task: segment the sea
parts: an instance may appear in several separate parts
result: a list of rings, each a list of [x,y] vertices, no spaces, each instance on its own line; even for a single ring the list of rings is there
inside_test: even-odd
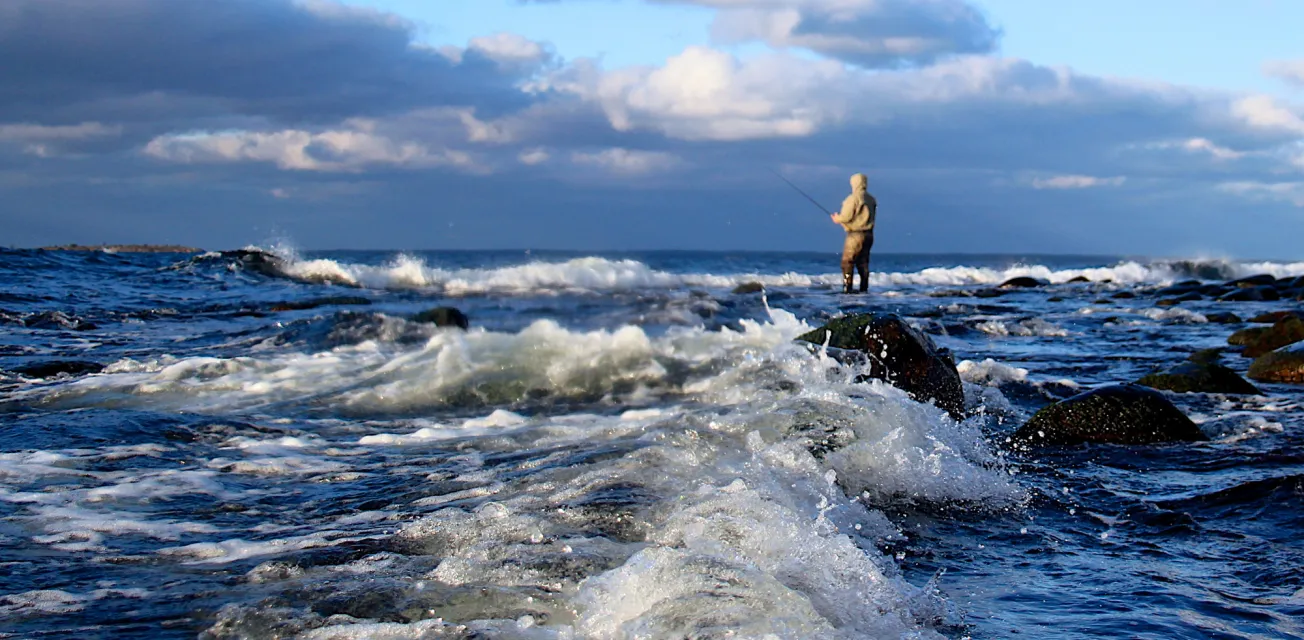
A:
[[[836,253],[304,251],[269,245],[278,269],[253,269],[242,255],[0,249],[0,638],[421,639],[1304,638],[1304,387],[1259,383],[1260,395],[1167,394],[1212,440],[1193,444],[1013,449],[1008,435],[1048,403],[1106,384],[1128,382],[1225,342],[1240,325],[1209,322],[1212,312],[1231,311],[1242,317],[1304,306],[1297,302],[1192,302],[1159,307],[1156,290],[1173,282],[1304,275],[1304,262],[1102,256],[874,255],[868,294],[842,295]],[[899,314],[951,353],[964,380],[969,417],[961,421],[892,387],[793,339],[835,317],[862,312]],[[458,308],[470,321],[467,329],[419,321],[417,314],[436,307]],[[1017,275],[1043,279],[1044,287],[993,289]],[[1225,362],[1243,375],[1250,361],[1231,352]]]

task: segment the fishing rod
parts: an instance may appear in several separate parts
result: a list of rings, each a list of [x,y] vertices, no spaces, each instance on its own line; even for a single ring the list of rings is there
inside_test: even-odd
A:
[[[824,213],[827,214],[830,213],[817,201],[778,172],[772,169],[769,170],[807,199]]]

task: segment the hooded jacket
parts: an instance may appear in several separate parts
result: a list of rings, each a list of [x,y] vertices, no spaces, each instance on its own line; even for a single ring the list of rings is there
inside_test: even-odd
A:
[[[877,204],[873,196],[867,193],[867,177],[863,174],[858,173],[851,177],[852,194],[843,201],[841,211],[834,220],[840,224],[849,232],[855,232],[872,231],[875,225]]]

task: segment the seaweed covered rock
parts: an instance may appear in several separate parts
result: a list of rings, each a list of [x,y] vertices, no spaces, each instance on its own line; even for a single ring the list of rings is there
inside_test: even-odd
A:
[[[964,418],[964,403],[963,384],[953,359],[947,350],[937,347],[928,336],[916,330],[895,314],[858,314],[829,321],[825,326],[798,337],[797,340],[817,345],[826,345],[833,349],[857,352],[870,363],[869,377],[882,380],[905,391],[913,398],[921,402],[933,402],[958,420]]]
[[[1071,445],[1087,443],[1126,444],[1135,445],[1175,442],[1205,441],[1209,438],[1184,414],[1158,391],[1134,383],[1103,387],[1074,396],[1042,409],[1012,436],[1013,441],[1020,445]]]
[[[1253,379],[1265,382],[1271,382],[1295,384],[1304,384],[1304,341],[1294,345],[1265,354],[1257,358],[1249,369],[1248,376]]]
[[[1206,351],[1195,354],[1187,361],[1165,370],[1149,374],[1136,381],[1141,385],[1157,389],[1182,393],[1212,393],[1257,395],[1259,390],[1234,371],[1220,363],[1217,351]]]
[[[1225,324],[1237,324],[1242,322],[1241,318],[1235,314],[1230,312],[1216,312],[1206,314],[1206,318],[1210,323]]]
[[[1285,346],[1304,340],[1304,321],[1294,315],[1279,321],[1269,328],[1253,328],[1237,332],[1229,340],[1237,339],[1244,342],[1246,347],[1242,354],[1247,357],[1256,358]]]
[[[448,307],[438,307],[417,314],[410,319],[415,322],[426,323],[432,323],[440,327],[456,326],[464,330],[469,329],[469,319],[465,314],[456,308]]]

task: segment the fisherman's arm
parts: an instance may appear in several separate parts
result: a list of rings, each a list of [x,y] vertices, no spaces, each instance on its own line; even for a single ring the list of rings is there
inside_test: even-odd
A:
[[[857,209],[856,203],[854,197],[848,197],[843,202],[840,214],[834,214],[830,216],[834,223],[845,224],[851,221]]]

